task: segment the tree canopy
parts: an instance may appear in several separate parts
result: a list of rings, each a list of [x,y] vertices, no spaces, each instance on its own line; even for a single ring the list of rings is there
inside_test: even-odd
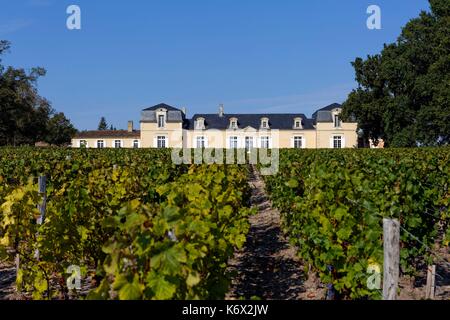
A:
[[[105,117],[101,117],[98,127],[98,130],[103,131],[108,130],[108,125],[106,121]]]
[[[399,147],[430,146],[448,145],[450,141],[450,0],[430,0],[431,12],[421,12],[420,16],[408,22],[395,43],[385,45],[380,54],[370,55],[364,60],[358,57],[352,64],[355,70],[358,87],[351,92],[343,106],[343,119],[355,117],[365,138],[374,140],[383,139],[386,146]]]
[[[63,113],[56,113],[49,101],[39,95],[36,85],[38,79],[46,74],[45,68],[34,68],[28,72],[23,69],[3,66],[1,59],[2,55],[10,50],[10,44],[8,41],[0,40],[0,144],[1,145],[33,145],[35,142],[42,141],[55,145],[63,145],[69,143],[76,130]]]

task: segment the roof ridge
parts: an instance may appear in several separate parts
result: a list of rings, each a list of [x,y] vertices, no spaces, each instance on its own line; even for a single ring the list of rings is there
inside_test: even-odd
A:
[[[305,115],[305,113],[224,113],[224,116],[228,116],[245,115],[253,116],[256,115],[262,115],[266,116],[275,115]],[[192,116],[201,115],[210,115],[219,116],[219,114],[215,113],[197,113]]]
[[[161,108],[165,108],[169,110],[170,111],[181,111],[179,112],[183,111],[179,109],[163,102],[164,103],[160,103],[146,108],[142,110],[145,111],[151,111],[155,109]]]

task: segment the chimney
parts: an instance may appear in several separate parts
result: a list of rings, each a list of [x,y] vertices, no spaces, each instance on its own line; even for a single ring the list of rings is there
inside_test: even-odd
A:
[[[224,115],[224,106],[225,105],[221,104],[219,106],[219,117],[223,117]]]
[[[128,132],[133,132],[134,128],[133,127],[133,121],[128,121]]]

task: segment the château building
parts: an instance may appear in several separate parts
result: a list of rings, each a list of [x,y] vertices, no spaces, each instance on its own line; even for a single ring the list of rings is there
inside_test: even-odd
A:
[[[141,114],[140,130],[135,130],[132,121],[128,121],[128,130],[85,131],[78,133],[72,140],[72,147],[103,148],[244,148],[248,149],[255,148],[353,148],[358,146],[357,123],[353,122],[343,122],[339,116],[342,110],[341,105],[333,104],[317,110],[310,119],[301,113],[283,114],[270,113],[258,114],[226,114],[222,104],[216,114],[195,114],[190,120],[186,116],[186,111],[162,103],[143,110]]]

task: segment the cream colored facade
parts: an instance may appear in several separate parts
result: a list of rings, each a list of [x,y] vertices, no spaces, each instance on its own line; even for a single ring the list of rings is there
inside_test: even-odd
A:
[[[316,131],[316,140],[315,145],[319,148],[334,148],[334,144],[336,137],[340,137],[342,148],[353,148],[357,147],[358,143],[358,137],[356,132],[357,128],[357,125],[352,123],[344,123],[339,127],[335,127],[331,124],[327,123],[318,123]]]
[[[128,121],[128,130],[115,130],[93,131],[87,131],[78,133],[72,140],[72,147],[81,148],[79,147],[94,148],[142,148],[141,135],[139,130],[134,130],[132,121]]]
[[[166,137],[168,143],[167,147],[176,148],[182,148],[183,134],[182,123],[165,123],[163,128],[158,128],[158,125],[155,123],[141,122],[141,134],[142,148],[157,148],[157,139],[162,136]]]
[[[187,148],[196,148],[198,145],[198,138],[204,138],[206,148],[231,148],[230,141],[231,137],[237,137],[237,148],[246,148],[246,143],[247,139],[250,139],[252,148],[260,148],[265,138],[269,138],[267,140],[270,148],[294,148],[294,140],[297,136],[302,138],[302,148],[316,148],[316,134],[315,130],[259,130],[252,128],[244,128],[246,129],[234,130],[219,130],[215,129],[186,131],[186,135],[187,139],[184,145]]]
[[[200,147],[211,148],[303,148],[313,149],[324,148],[354,148],[358,147],[357,123],[344,123],[338,118],[341,111],[340,106],[335,104],[319,110],[315,118],[309,119],[302,115],[280,114],[272,116],[276,118],[276,125],[272,125],[271,114],[259,115],[242,115],[243,121],[240,120],[240,115],[225,115],[222,106],[219,114],[201,115],[196,115],[191,119],[186,119],[184,111],[162,104],[143,110],[139,131],[133,129],[132,123],[129,123],[127,131],[111,132],[91,131],[78,134],[72,141],[72,147],[80,147],[83,143],[87,143],[86,148],[113,148],[117,147],[124,148],[196,148]],[[238,125],[247,122],[252,125]]]
[[[81,147],[84,142],[87,148],[141,148],[140,139],[138,138],[103,138],[100,136],[96,138],[80,138],[72,139],[72,146],[77,148]]]

